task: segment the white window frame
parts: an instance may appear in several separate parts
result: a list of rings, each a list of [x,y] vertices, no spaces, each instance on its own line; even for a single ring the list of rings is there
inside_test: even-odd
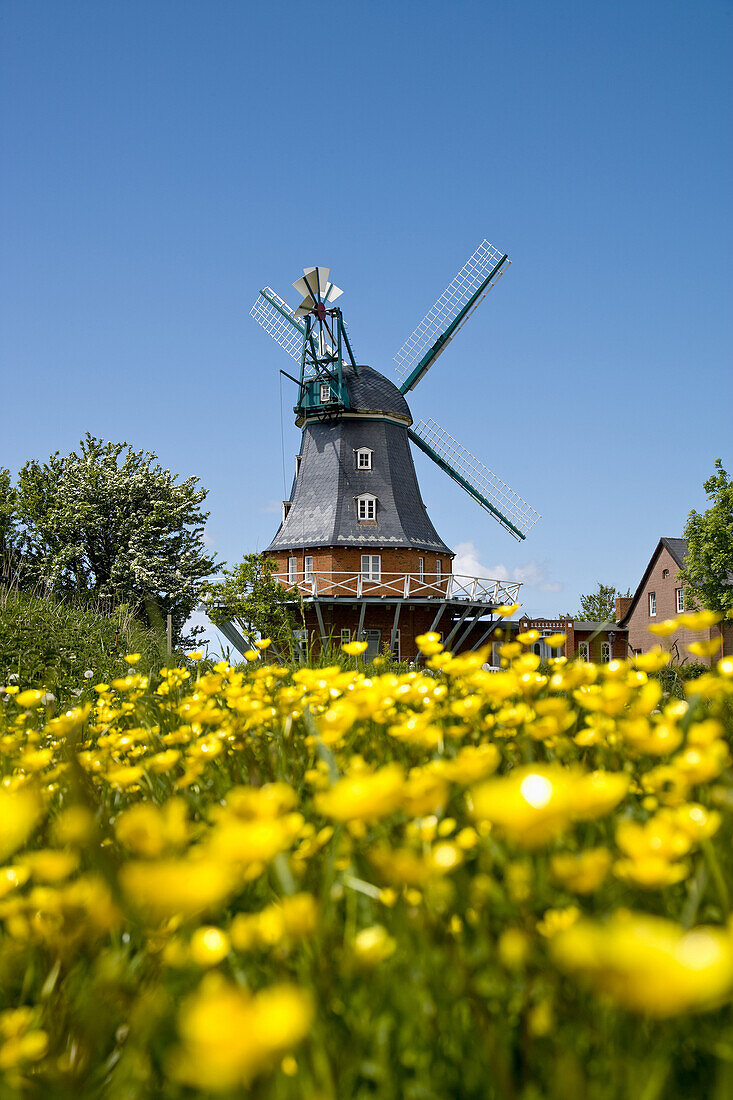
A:
[[[284,523],[289,513],[290,509],[292,505],[292,501],[288,500],[282,502],[282,522]]]
[[[288,582],[291,586],[297,583],[298,561],[297,556],[288,556]]]
[[[425,561],[424,557],[418,557],[418,577],[420,582],[424,582],[424,571]]]
[[[394,633],[394,644],[392,647],[392,659],[398,662],[401,660],[400,628],[398,628]]]
[[[330,384],[321,382],[320,385],[320,404],[327,404],[331,402],[332,398],[332,392]]]
[[[299,475],[301,466],[302,458],[302,454],[297,454],[295,457],[295,463],[296,477]]]
[[[584,662],[590,662],[590,649],[588,641],[581,641],[578,643],[577,656],[577,660]]]
[[[676,613],[682,613],[684,610],[684,589],[681,587],[675,589],[675,601]]]
[[[381,555],[361,554],[361,576],[363,581],[377,582],[381,582]]]
[[[649,616],[654,618],[657,614],[656,597],[656,591],[648,592],[649,612]]]
[[[351,640],[351,632],[350,628],[342,628],[340,632],[340,641],[341,645],[348,644]]]
[[[610,641],[603,641],[601,644],[601,663],[609,663],[612,659],[612,647]]]
[[[436,578],[436,584],[441,582],[442,578],[442,564],[439,558],[436,561],[436,570],[435,574]]]
[[[360,522],[372,522],[376,521],[377,513],[377,498],[372,494],[362,494],[356,497],[357,517]]]
[[[372,470],[372,459],[373,451],[369,448],[362,447],[355,450],[356,462],[356,466],[358,470]]]
[[[313,581],[313,555],[304,555],[304,581]]]

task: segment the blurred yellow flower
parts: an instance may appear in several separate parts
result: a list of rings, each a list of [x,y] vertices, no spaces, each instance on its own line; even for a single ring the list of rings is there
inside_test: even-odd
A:
[[[670,637],[675,631],[679,629],[679,623],[677,619],[668,619],[656,623],[652,623],[647,626],[648,631],[653,634],[660,637]]]
[[[338,781],[330,790],[317,794],[315,798],[316,807],[321,814],[339,821],[374,820],[394,812],[402,801],[405,779],[401,766],[393,763],[375,771],[348,776]]]
[[[686,647],[689,652],[698,657],[707,657],[716,654],[722,646],[723,642],[722,636],[720,636],[704,641],[695,641],[688,643]]]
[[[353,940],[353,953],[361,965],[369,967],[374,966],[388,958],[393,954],[396,948],[396,941],[390,936],[382,925],[376,924],[360,931]]]
[[[341,646],[343,652],[350,656],[358,656],[364,653],[368,647],[368,643],[365,641],[350,641]]]
[[[4,860],[24,844],[41,816],[41,804],[39,796],[33,789],[25,788],[14,793],[10,793],[0,788],[0,862]]]
[[[564,969],[579,976],[595,989],[630,1010],[660,1017],[713,1007],[729,996],[733,985],[733,941],[728,933],[720,929],[702,926],[687,930],[668,920],[643,914],[619,911],[606,921],[580,920],[570,928],[558,934],[551,942],[551,950],[556,962]]]
[[[204,926],[195,930],[191,937],[189,948],[191,960],[197,965],[203,967],[215,966],[225,958],[229,952],[231,944],[228,935],[219,928],[212,926]]]

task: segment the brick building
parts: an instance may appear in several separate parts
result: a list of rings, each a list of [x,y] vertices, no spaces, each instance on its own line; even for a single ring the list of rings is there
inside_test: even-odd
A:
[[[560,656],[599,663],[606,663],[613,659],[622,659],[628,654],[627,629],[615,623],[582,621],[566,618],[551,619],[523,617],[516,621],[508,621],[502,624],[503,641],[510,640],[519,633],[535,630],[539,632],[540,638],[531,645],[531,650],[543,660]],[[562,632],[567,638],[561,647],[550,647],[545,639]],[[502,642],[496,639],[492,644],[492,665],[498,665],[500,661],[498,649]]]
[[[617,601],[619,625],[627,630],[629,650],[635,653],[643,653],[660,644],[671,652],[674,658],[680,661],[690,659],[710,664],[714,658],[690,657],[686,647],[692,641],[705,640],[723,635],[723,653],[733,653],[733,623],[724,623],[703,631],[693,631],[681,626],[669,637],[659,637],[649,632],[649,625],[674,618],[685,609],[685,593],[683,584],[679,577],[687,551],[687,540],[683,538],[660,538],[633,597]]]

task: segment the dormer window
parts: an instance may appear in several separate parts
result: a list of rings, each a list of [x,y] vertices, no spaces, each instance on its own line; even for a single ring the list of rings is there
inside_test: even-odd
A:
[[[327,383],[320,383],[320,404],[327,404],[331,402],[331,386]]]
[[[372,449],[364,447],[356,450],[356,465],[358,470],[372,470]]]
[[[360,522],[376,522],[377,500],[376,496],[369,494],[362,494],[356,498],[357,512],[357,517]]]

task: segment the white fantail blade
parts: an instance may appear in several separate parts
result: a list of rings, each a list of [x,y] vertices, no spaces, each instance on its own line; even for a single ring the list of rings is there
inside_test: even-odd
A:
[[[295,281],[292,286],[300,293],[302,297],[311,296],[315,299],[323,295],[328,285],[328,278],[330,269],[325,267],[312,267],[308,268],[304,268],[304,276]]]
[[[397,373],[401,381],[405,380],[425,354],[445,332],[500,261],[503,254],[484,239],[394,357]],[[501,267],[457,328],[456,332],[508,267],[511,262],[507,260]]]
[[[250,314],[273,339],[297,362],[301,359],[305,327],[288,305],[271,288],[267,287],[261,291],[251,309]]]
[[[476,458],[433,420],[429,419],[412,426],[408,431],[411,438],[458,483],[515,538],[522,539],[541,517],[536,511],[532,508],[494,473]]]
[[[328,302],[332,302],[342,295],[343,291],[332,283],[329,284],[327,292],[324,300]]]
[[[315,306],[315,300],[308,294],[302,301],[295,311],[295,315],[298,317],[302,317],[312,311]]]

